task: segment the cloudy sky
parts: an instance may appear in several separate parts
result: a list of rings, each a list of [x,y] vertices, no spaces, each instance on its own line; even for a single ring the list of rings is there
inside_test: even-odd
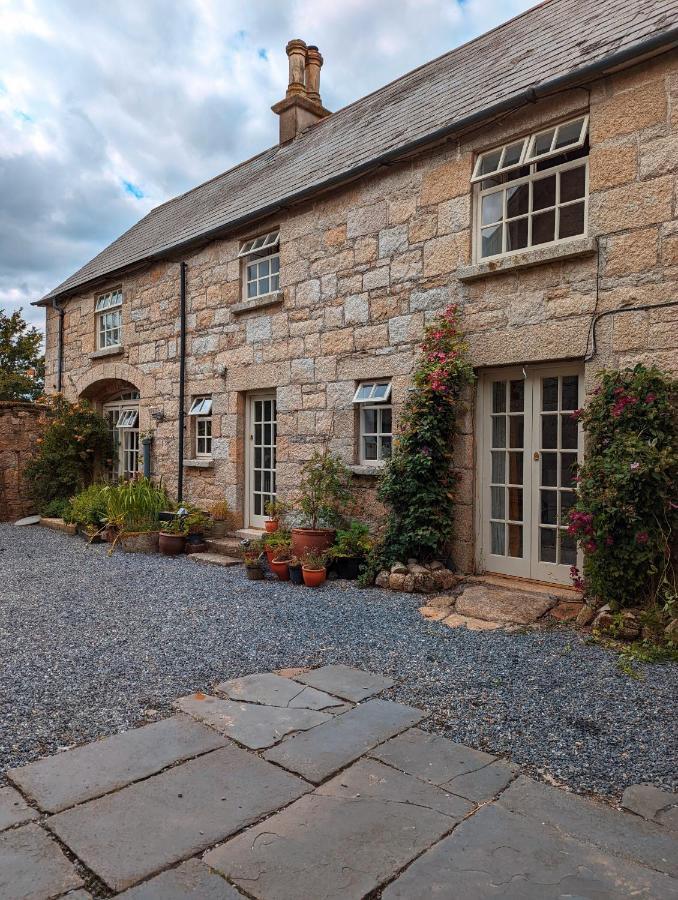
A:
[[[0,309],[10,312],[22,305],[27,318],[42,327],[42,313],[27,306],[82,265],[152,208],[277,142],[277,120],[269,106],[283,97],[287,82],[286,41],[295,36],[318,45],[325,59],[321,80],[323,103],[333,111],[533,5],[530,0],[190,0],[0,0]]]

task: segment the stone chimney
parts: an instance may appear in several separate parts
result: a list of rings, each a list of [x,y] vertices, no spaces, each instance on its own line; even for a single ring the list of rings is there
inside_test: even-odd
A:
[[[285,144],[292,140],[299,134],[331,113],[323,107],[319,91],[320,71],[323,59],[316,46],[308,46],[301,39],[293,39],[287,45],[286,50],[289,62],[289,82],[285,98],[273,106],[272,110],[279,116],[280,132],[279,144]]]

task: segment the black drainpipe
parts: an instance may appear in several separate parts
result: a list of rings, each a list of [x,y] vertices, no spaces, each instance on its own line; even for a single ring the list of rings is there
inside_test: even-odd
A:
[[[177,498],[179,502],[183,499],[184,437],[185,407],[185,367],[186,345],[186,276],[187,266],[186,262],[180,262],[180,333],[179,356],[179,386],[178,433],[178,467]]]
[[[59,315],[58,340],[57,357],[57,380],[56,389],[60,394],[62,390],[63,351],[64,320],[65,312],[63,307],[59,306],[57,299],[53,297],[52,302],[53,309],[57,311]]]

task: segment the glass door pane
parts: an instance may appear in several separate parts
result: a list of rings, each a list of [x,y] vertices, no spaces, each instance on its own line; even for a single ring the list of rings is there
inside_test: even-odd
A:
[[[262,527],[266,517],[266,504],[276,497],[276,461],[277,427],[276,402],[274,397],[255,397],[250,399],[250,441],[251,445],[250,460],[250,524],[256,527]]]

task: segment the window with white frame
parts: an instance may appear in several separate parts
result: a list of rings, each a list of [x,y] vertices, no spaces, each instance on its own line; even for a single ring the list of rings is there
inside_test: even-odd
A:
[[[212,397],[196,397],[193,401],[189,411],[189,416],[193,416],[194,426],[195,453],[196,457],[210,457],[212,454]]]
[[[238,255],[243,261],[243,278],[245,299],[253,299],[279,291],[280,279],[279,231],[276,230],[244,242]]]
[[[122,342],[122,289],[117,289],[97,296],[95,302],[96,327],[97,335],[97,349],[120,346]]]
[[[568,239],[586,234],[588,206],[588,116],[581,117],[543,130],[483,153],[477,159],[472,179],[476,192],[475,254],[478,261]]]
[[[379,381],[361,382],[355,391],[353,402],[358,407],[360,436],[360,463],[364,465],[380,465],[390,458],[392,450],[392,408],[390,403],[391,389],[390,381]]]

